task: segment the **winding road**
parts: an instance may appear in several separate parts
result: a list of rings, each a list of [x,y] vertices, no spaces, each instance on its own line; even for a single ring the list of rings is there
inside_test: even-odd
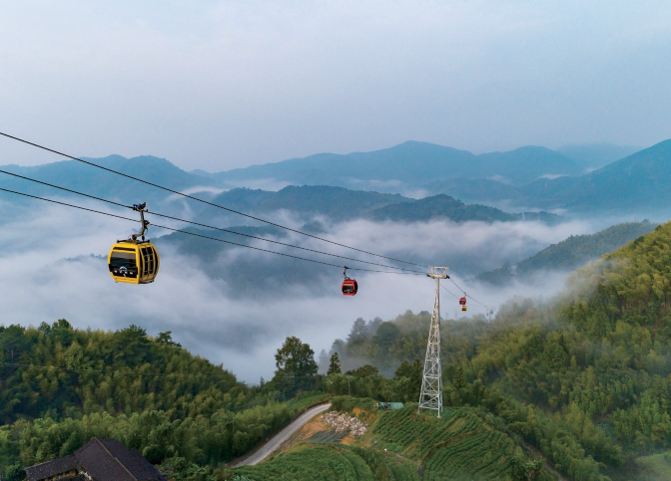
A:
[[[287,426],[250,456],[234,465],[241,466],[254,465],[262,461],[278,448],[293,434],[315,416],[325,411],[331,407],[331,403],[327,403],[312,407],[306,411]]]

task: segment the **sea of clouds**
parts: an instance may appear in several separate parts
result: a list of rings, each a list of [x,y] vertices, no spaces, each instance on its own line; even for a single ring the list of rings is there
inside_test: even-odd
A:
[[[193,352],[234,372],[240,379],[252,383],[273,377],[275,352],[287,336],[296,336],[311,345],[317,354],[323,349],[328,350],[335,338],[345,338],[355,318],[390,320],[409,309],[415,312],[432,309],[436,284],[425,276],[350,272],[360,283],[359,295],[347,298],[339,293],[343,270],[324,266],[312,266],[304,277],[286,277],[287,270],[304,264],[245,249],[226,250],[206,272],[192,257],[166,245],[161,251],[161,270],[155,283],[141,286],[114,283],[106,266],[107,252],[116,239],[127,237],[136,226],[129,222],[47,204],[37,204],[16,215],[0,217],[0,290],[0,324],[36,325],[64,318],[78,328],[116,330],[134,323],[146,329],[149,335],[172,330],[174,340]],[[512,284],[501,289],[472,283],[467,279],[481,270],[499,267],[503,261],[519,260],[570,235],[593,232],[593,225],[583,220],[551,226],[533,222],[496,223],[436,221],[412,224],[377,223],[361,220],[332,225],[321,219],[327,230],[323,236],[369,251],[431,265],[447,265],[456,284],[485,305],[495,308],[513,296],[549,296],[561,289],[565,272],[544,276],[544,282],[531,285]],[[388,262],[294,234],[282,241],[382,263]],[[461,317],[454,295],[462,295],[457,286],[447,280],[444,285],[452,294],[441,289],[443,317]],[[234,276],[212,276],[212,271],[233,272],[237,269],[250,280],[258,273],[260,289],[251,294],[238,291]],[[255,246],[314,258],[318,256],[257,241]],[[467,315],[484,314],[485,308],[472,301]],[[1,207],[9,210],[13,199],[4,197]],[[322,256],[325,261],[341,265],[344,261]],[[159,229],[149,227],[153,236],[159,235]]]

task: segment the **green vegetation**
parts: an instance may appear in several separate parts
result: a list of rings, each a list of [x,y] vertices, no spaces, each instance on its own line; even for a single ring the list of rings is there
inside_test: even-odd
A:
[[[618,224],[591,235],[572,236],[539,252],[535,255],[520,262],[514,268],[509,263],[498,269],[479,274],[476,279],[496,284],[503,284],[508,282],[514,277],[527,279],[544,271],[555,270],[561,270],[566,271],[576,269],[601,256],[621,247],[627,243],[654,230],[657,225],[645,220],[641,222],[633,222]]]
[[[343,396],[333,399],[334,410],[353,412],[370,424],[371,428],[358,447],[321,444],[340,440],[341,436],[329,431],[320,432],[293,446],[288,452],[280,454],[270,461],[253,467],[235,468],[232,473],[252,479],[300,479],[441,480],[446,479],[551,480],[555,477],[543,471],[544,460],[529,460],[513,438],[491,423],[492,417],[484,415],[482,410],[467,407],[446,409],[439,420],[432,414],[417,414],[417,403],[412,403],[400,410],[384,412],[375,411],[375,400]],[[339,472],[344,473],[342,477],[333,477]],[[293,474],[297,478],[287,478]]]
[[[143,329],[133,326],[111,333],[75,330],[64,319],[50,325],[43,323],[36,329],[17,326],[0,327],[0,376],[3,388],[0,392],[0,419],[3,424],[10,424],[20,418],[61,417],[80,417],[86,414],[106,412],[113,415],[159,410],[165,411],[171,418],[212,414],[219,409],[240,409],[251,399],[251,391],[243,384],[238,382],[233,374],[198,357],[193,356],[172,341],[169,331],[151,340]]]
[[[486,425],[468,408],[446,410],[441,418],[427,422],[426,415],[417,415],[417,404],[412,404],[400,410],[384,413],[375,427],[374,433],[386,442],[391,443],[392,449],[400,449],[401,454],[422,460],[425,467],[423,480],[431,480],[469,478],[484,479],[509,479],[512,466],[512,460],[518,448],[510,437]]]
[[[337,352],[334,352],[331,357],[329,363],[329,367],[327,373],[327,375],[338,374],[342,373],[341,367],[340,364],[340,360]]]
[[[301,342],[298,338],[292,336],[287,338],[283,346],[279,349],[275,355],[277,369],[274,379],[277,389],[286,395],[293,396],[297,391],[313,389],[315,385],[315,377],[319,368],[314,360],[314,352],[309,345]]]
[[[668,453],[661,453],[648,456],[642,456],[636,459],[636,463],[641,467],[642,475],[638,478],[642,481],[671,481],[671,455]]]
[[[324,393],[307,393],[304,388],[315,385],[315,378],[305,377],[288,392],[277,390],[283,381],[275,379],[260,387],[250,388],[236,380],[235,376],[222,368],[190,354],[173,341],[168,331],[150,339],[142,328],[134,326],[114,332],[74,330],[65,319],[50,325],[43,323],[38,329],[17,326],[0,327],[0,463],[0,478],[22,479],[21,468],[72,453],[95,436],[117,438],[129,448],[138,450],[151,462],[182,466],[185,472],[198,468],[211,474],[224,463],[244,454],[282,427],[303,410],[325,399]],[[311,358],[310,347],[299,342],[298,347],[307,363]],[[292,399],[287,402],[278,402],[287,397]]]
[[[320,481],[340,480],[363,481],[374,481],[378,480],[393,481],[419,481],[416,466],[411,462],[402,459],[390,453],[384,453],[377,450],[331,444],[314,446],[302,444],[287,452],[277,455],[272,459],[256,466],[243,467],[234,469],[235,475],[254,481],[277,480],[292,480],[300,479]]]
[[[443,321],[441,326],[446,406],[477,406],[493,417],[493,423],[542,452],[569,480],[597,479],[601,476],[622,480],[644,476],[645,462],[638,466],[636,459],[671,447],[671,343],[671,223],[665,225],[576,272],[571,278],[563,295],[550,303],[540,305],[528,300],[514,299],[501,308],[495,321],[489,323],[477,316],[469,322]],[[367,359],[371,366],[389,374],[403,359],[409,362],[421,357],[429,320],[429,313],[407,313],[390,322],[398,329],[385,329],[385,339],[375,335],[385,323],[380,320],[356,322],[347,341],[336,341],[331,351],[338,352],[344,367],[351,370],[350,379],[330,375],[325,386],[335,393],[348,393],[384,400],[401,400],[410,393],[399,388],[409,377],[384,378],[380,376],[357,377],[352,369],[356,359]]]

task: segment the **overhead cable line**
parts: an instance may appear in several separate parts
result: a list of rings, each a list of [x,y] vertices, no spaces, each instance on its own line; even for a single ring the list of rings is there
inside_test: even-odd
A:
[[[456,299],[459,299],[459,296],[456,295],[448,289],[443,285],[441,285],[442,288]]]
[[[132,176],[68,154],[35,143],[0,131],[0,135],[5,137],[37,148],[49,152],[71,159],[102,170],[122,176],[183,197],[240,215],[261,222],[322,241],[335,245],[370,255],[401,263],[422,267],[429,268],[430,266],[423,265],[386,256],[367,251],[346,245],[282,225],[232,209],[178,191],[167,187]]]
[[[241,247],[291,258],[334,267],[341,269],[343,266],[339,265],[293,255],[233,242],[204,235],[156,224],[151,224],[155,227],[187,235],[194,236]],[[139,222],[138,220],[122,216],[63,202],[19,192],[4,188],[0,188],[0,191],[6,192],[48,202],[56,204],[116,218],[135,222]],[[413,271],[407,272],[394,272],[377,270],[360,268],[348,268],[348,270],[367,272],[394,274],[417,275],[425,276],[425,273],[417,273]]]
[[[466,297],[470,299],[474,302],[480,305],[486,309],[488,309],[488,306],[487,306],[471,296],[466,293],[464,289],[462,289],[452,278],[448,278],[457,288],[458,289],[464,293],[464,297]]]
[[[248,234],[241,233],[226,229],[212,226],[151,211],[147,211],[147,213],[169,219],[191,224],[236,235],[302,250],[343,259],[396,270],[411,272],[420,274],[420,272],[409,269],[357,259],[307,248]],[[17,174],[0,169],[0,173],[43,185],[60,190],[117,206],[133,210],[132,206],[125,205],[117,202],[77,191],[39,180]]]
[[[485,305],[469,296],[472,301],[473,301],[485,308],[486,314],[488,314],[491,308]],[[459,296],[456,295],[448,289],[443,285],[441,285],[441,287],[456,299],[459,299]],[[464,295],[466,295],[465,292]]]

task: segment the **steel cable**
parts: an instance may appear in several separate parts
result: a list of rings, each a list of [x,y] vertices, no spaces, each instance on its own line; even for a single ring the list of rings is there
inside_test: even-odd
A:
[[[363,250],[323,238],[257,217],[204,200],[160,185],[146,180],[105,167],[100,165],[53,149],[0,131],[0,135],[5,137],[45,151],[59,155],[67,158],[132,180],[196,201],[221,209],[261,222],[325,242],[352,250],[401,263],[428,268],[429,266],[419,264],[390,257]]]

